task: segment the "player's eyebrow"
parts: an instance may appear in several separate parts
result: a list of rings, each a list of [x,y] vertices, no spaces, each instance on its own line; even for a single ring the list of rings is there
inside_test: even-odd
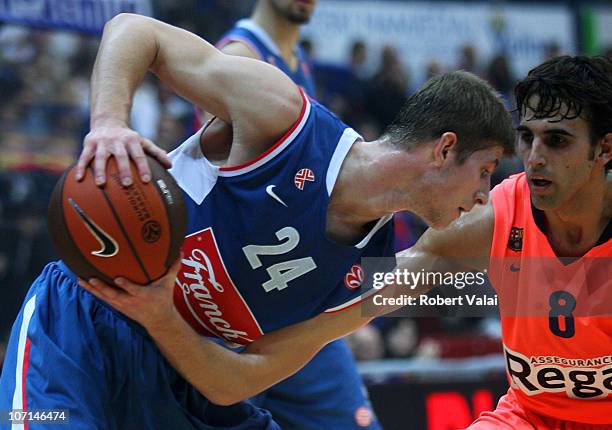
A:
[[[531,128],[530,130],[529,127],[528,127],[524,125],[520,125],[516,127],[515,130],[519,132],[523,132],[528,131],[526,132],[531,132]]]
[[[551,129],[548,129],[543,131],[543,133],[548,135],[552,134],[556,134],[565,135],[571,137],[575,137],[575,135],[562,128],[555,128]],[[527,132],[534,133],[530,128],[524,125],[518,125],[515,130],[518,132]]]
[[[558,128],[554,128],[556,129],[549,129],[544,131],[544,134],[558,134],[565,135],[571,137],[575,137],[573,134],[564,129]]]

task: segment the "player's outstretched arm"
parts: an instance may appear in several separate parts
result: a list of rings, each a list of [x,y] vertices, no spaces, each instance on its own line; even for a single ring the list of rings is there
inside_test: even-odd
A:
[[[172,297],[174,284],[180,265],[178,260],[166,276],[145,287],[134,284],[124,279],[116,279],[117,289],[94,279],[87,282],[79,280],[80,285],[124,314],[144,326],[157,344],[160,350],[173,367],[200,392],[215,404],[228,405],[248,398],[263,391],[278,382],[290,376],[302,367],[328,342],[354,330],[370,320],[361,317],[358,307],[353,308],[336,321],[333,328],[324,325],[335,320],[331,314],[325,315],[266,334],[252,343],[240,354],[208,340],[197,333],[186,323],[174,306]]]
[[[469,270],[485,270],[492,244],[494,225],[494,212],[490,199],[485,205],[477,205],[469,212],[457,219],[446,228],[442,230],[430,228],[424,233],[413,247],[401,252],[396,256],[415,258],[415,262],[435,267],[435,263],[447,258],[452,260],[465,259],[464,263],[470,265]],[[402,264],[412,267],[410,260],[400,259],[400,269]],[[450,268],[456,270],[466,269],[465,267],[457,266]],[[423,261],[417,260],[424,257]]]
[[[169,166],[169,161],[160,149],[142,139],[128,127],[132,98],[135,90],[148,70],[155,74],[178,94],[233,125],[235,144],[253,146],[256,150],[279,138],[293,123],[299,115],[302,103],[298,88],[279,70],[265,63],[250,59],[225,55],[196,35],[153,19],[137,15],[120,14],[106,24],[92,76],[91,117],[91,132],[85,139],[83,152],[78,162],[77,177],[82,176],[86,166],[94,159],[94,173],[99,184],[104,183],[106,161],[111,154],[117,158],[121,179],[131,178],[128,161],[130,157],[136,160],[141,175],[150,175],[143,156],[143,147]]]
[[[192,385],[213,402],[221,405],[232,404],[250,397],[292,375],[302,367],[326,344],[352,332],[370,321],[373,317],[394,311],[398,307],[369,306],[370,316],[363,316],[363,307],[369,304],[356,305],[340,312],[321,314],[311,319],[264,335],[247,346],[242,353],[237,353],[207,340],[195,332],[182,318],[174,306],[172,296],[176,275],[180,267],[178,261],[165,277],[148,286],[139,286],[124,280],[115,280],[120,289],[114,288],[95,280],[88,282],[80,281],[82,286],[126,315],[144,326],[156,342],[164,356]],[[464,266],[453,268],[449,266],[445,257],[471,257],[488,256],[491,244],[493,228],[493,212],[490,204],[475,209],[443,231],[428,230],[414,247],[401,253],[398,268],[417,272],[423,268],[431,270],[467,270]],[[407,293],[403,286],[389,285],[378,292],[385,298]],[[424,293],[431,287],[420,286],[411,292],[415,295]]]
[[[227,405],[255,395],[298,371],[322,348],[329,342],[347,335],[366,324],[375,317],[397,310],[399,306],[374,306],[366,301],[374,300],[372,294],[363,303],[335,313],[323,313],[311,319],[264,335],[248,345],[242,353],[238,354],[203,339],[198,335],[182,320],[173,319],[172,325],[152,326],[149,330],[164,355],[180,373],[206,396],[213,396],[211,380],[219,381],[215,399]],[[441,231],[429,229],[412,248],[400,253],[397,268],[417,272],[422,269],[447,272],[485,269],[490,251],[493,232],[493,207],[489,204],[482,206],[477,206],[446,229]],[[392,284],[377,292],[385,298],[397,297],[401,294],[425,294],[432,286],[421,285],[407,292],[405,286]]]

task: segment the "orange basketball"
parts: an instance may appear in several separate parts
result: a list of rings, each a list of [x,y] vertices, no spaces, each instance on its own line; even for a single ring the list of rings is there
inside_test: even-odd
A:
[[[110,157],[107,167],[107,183],[102,188],[95,185],[92,167],[87,169],[84,179],[80,183],[75,180],[75,165],[68,169],[59,180],[51,196],[48,211],[48,227],[59,255],[73,272],[83,279],[98,278],[112,285],[114,278],[122,276],[138,284],[147,284],[165,274],[173,262],[178,258],[186,230],[186,209],[180,188],[168,172],[153,157],[147,157],[153,179],[147,184],[140,182],[135,163],[130,163],[134,182],[130,187],[122,187],[115,159]]]

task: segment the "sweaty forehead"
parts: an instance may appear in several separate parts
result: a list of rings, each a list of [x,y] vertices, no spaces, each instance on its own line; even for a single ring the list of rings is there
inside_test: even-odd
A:
[[[589,134],[589,127],[587,122],[581,117],[565,118],[559,115],[551,117],[540,118],[532,114],[523,116],[520,121],[519,129],[527,129],[536,134],[558,131],[564,131],[574,136],[587,135]]]

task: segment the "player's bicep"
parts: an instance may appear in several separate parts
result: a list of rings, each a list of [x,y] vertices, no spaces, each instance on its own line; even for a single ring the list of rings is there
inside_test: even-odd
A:
[[[158,46],[158,54],[150,69],[178,94],[207,111],[233,125],[235,133],[254,133],[255,140],[259,136],[275,136],[287,130],[298,117],[302,102],[299,92],[295,85],[284,73],[272,66],[260,61],[249,58],[226,55],[207,42],[192,33],[151,19],[149,25],[153,26]]]

